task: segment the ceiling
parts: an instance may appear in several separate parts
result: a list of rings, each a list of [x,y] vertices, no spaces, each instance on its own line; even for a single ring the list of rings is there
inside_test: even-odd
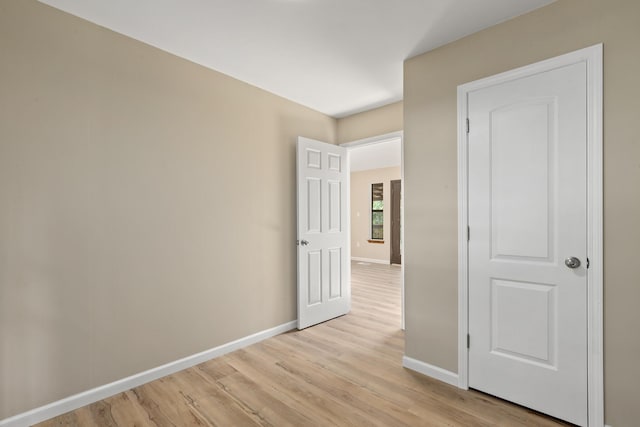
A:
[[[402,72],[404,60],[503,21],[550,3],[555,0],[185,0],[39,0],[45,3],[110,29],[238,79],[334,117],[342,117],[397,101],[402,100]]]
[[[373,169],[392,167],[401,165],[401,139],[398,137],[387,141],[378,143],[355,147],[349,149],[350,171],[354,172]]]

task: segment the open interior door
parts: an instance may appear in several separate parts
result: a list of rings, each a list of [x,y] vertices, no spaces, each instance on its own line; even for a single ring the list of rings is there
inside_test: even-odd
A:
[[[297,144],[297,202],[298,318],[298,329],[302,329],[348,313],[351,306],[349,248],[348,206],[349,194],[349,168],[346,148],[305,138],[299,136]]]

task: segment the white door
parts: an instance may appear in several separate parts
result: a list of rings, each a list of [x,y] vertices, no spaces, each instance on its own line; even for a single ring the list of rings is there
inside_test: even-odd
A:
[[[350,290],[349,240],[348,223],[349,169],[346,148],[300,137],[297,144],[297,216],[298,238],[297,254],[298,264],[298,329],[302,329],[348,313],[351,305]]]
[[[587,74],[586,63],[582,62],[470,92],[467,99],[470,124],[468,139],[469,267],[469,386],[579,425],[587,424],[587,164]]]

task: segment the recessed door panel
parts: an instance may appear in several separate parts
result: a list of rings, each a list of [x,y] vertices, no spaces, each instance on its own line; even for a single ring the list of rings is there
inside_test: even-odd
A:
[[[341,232],[341,221],[343,208],[342,204],[341,189],[341,182],[332,180],[328,180],[329,218],[329,225],[328,232],[332,233]]]
[[[322,255],[321,251],[309,251],[307,255],[308,257],[308,304],[309,306],[320,303],[322,300]]]
[[[552,252],[554,205],[553,191],[554,187],[554,164],[555,128],[554,123],[555,111],[553,98],[537,100],[527,100],[496,109],[490,113],[491,187],[491,214],[492,254],[493,258],[508,257],[523,257],[548,261]]]
[[[338,298],[342,296],[342,248],[334,248],[329,250],[329,272],[330,284],[329,283],[330,296],[329,294],[330,299]]]
[[[522,361],[543,364],[554,368],[555,338],[557,334],[557,327],[555,311],[555,287],[551,285],[493,279],[491,293],[491,351],[495,354],[518,359]]]
[[[308,148],[306,151],[306,165],[308,168],[321,169],[321,164],[322,154],[320,150]]]
[[[320,233],[321,231],[322,217],[321,180],[317,178],[307,178],[307,226],[306,233]]]
[[[337,154],[329,153],[328,156],[328,165],[329,163],[328,169],[331,171],[337,172],[341,172],[342,168],[341,166],[342,160],[342,156]]]

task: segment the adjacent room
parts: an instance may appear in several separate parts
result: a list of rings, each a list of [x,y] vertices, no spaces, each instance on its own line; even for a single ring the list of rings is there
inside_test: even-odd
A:
[[[640,3],[636,0],[407,0],[248,0],[244,1],[0,0],[0,427],[175,425],[548,426],[631,427],[639,424],[640,336],[640,274],[634,266],[640,250],[640,148],[635,123],[640,113],[640,54]]]

